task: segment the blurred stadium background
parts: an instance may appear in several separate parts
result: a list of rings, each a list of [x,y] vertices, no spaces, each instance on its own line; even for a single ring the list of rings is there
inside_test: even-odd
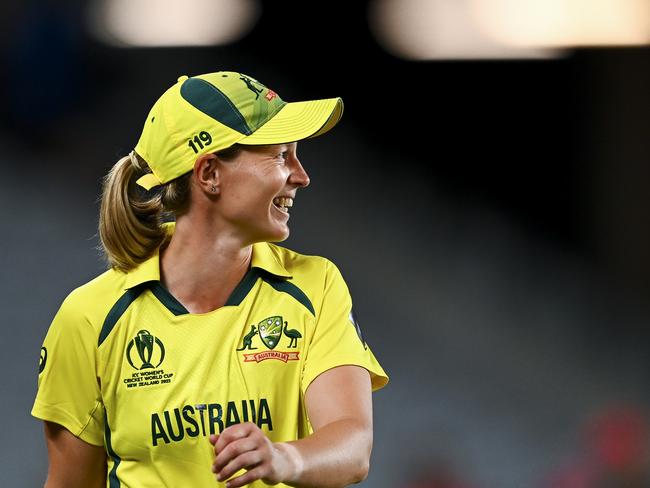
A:
[[[29,415],[36,387],[38,352],[46,330],[65,294],[103,270],[96,233],[100,180],[113,163],[133,147],[150,105],[177,77],[222,69],[240,71],[258,78],[287,100],[342,96],[347,104],[343,122],[328,136],[301,144],[300,153],[313,184],[296,199],[288,248],[332,258],[348,280],[365,337],[390,375],[391,384],[375,395],[375,443],[371,475],[361,486],[381,488],[551,488],[648,487],[648,435],[650,351],[650,47],[650,2],[643,0],[402,0],[303,2],[235,0],[30,0],[0,3],[0,166],[0,199],[7,231],[2,241],[2,381],[0,465],[3,487],[39,487],[45,479],[47,463],[41,424]]]

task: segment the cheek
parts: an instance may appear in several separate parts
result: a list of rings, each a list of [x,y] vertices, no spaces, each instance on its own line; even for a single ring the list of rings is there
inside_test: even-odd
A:
[[[224,184],[221,197],[224,209],[229,213],[250,214],[268,210],[272,204],[272,200],[284,188],[288,178],[288,174],[283,167],[273,166],[244,173],[230,179]]]
[[[246,184],[239,185],[230,188],[222,192],[221,201],[223,211],[231,217],[242,218],[257,216],[267,213],[274,197],[278,190],[269,190],[268,186],[257,181],[248,180]]]
[[[251,187],[252,188],[239,188],[233,191],[225,193],[222,198],[223,207],[224,211],[232,216],[237,215],[244,217],[259,211],[262,201],[258,192],[256,189]]]
[[[253,174],[246,173],[244,174],[239,174],[227,179],[223,182],[222,195],[223,200],[230,204],[239,202],[243,203],[244,201],[253,197],[256,193],[256,189],[259,185],[259,179]]]

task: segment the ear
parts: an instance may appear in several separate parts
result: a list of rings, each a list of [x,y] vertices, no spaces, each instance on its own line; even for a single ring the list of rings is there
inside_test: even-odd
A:
[[[202,191],[210,195],[217,196],[220,192],[220,176],[219,172],[218,159],[216,155],[210,153],[199,156],[195,162],[193,171],[195,180]]]

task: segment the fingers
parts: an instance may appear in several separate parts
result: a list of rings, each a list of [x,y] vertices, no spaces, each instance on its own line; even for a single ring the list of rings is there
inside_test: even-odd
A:
[[[223,471],[224,467],[230,463],[235,459],[250,451],[256,450],[261,444],[254,438],[247,437],[245,438],[236,440],[225,447],[216,457],[213,463],[213,472],[218,473]]]
[[[265,477],[266,470],[261,467],[257,467],[247,471],[245,474],[234,478],[227,482],[227,488],[234,488],[241,487],[253,482],[253,481],[261,479]]]
[[[237,424],[227,428],[218,435],[214,445],[215,451],[217,454],[224,450],[227,445],[237,440],[248,436],[252,433],[258,431],[261,433],[260,429],[254,424],[248,423]]]
[[[223,481],[228,479],[242,469],[246,468],[248,473],[263,461],[263,457],[259,451],[249,451],[238,456],[232,460],[222,469],[217,473],[217,481]],[[233,484],[229,482],[229,487]]]
[[[214,450],[216,454],[211,470],[217,475],[217,481],[227,480],[236,474],[241,470],[246,469],[245,473],[228,481],[227,487],[239,487],[258,479],[268,476],[275,479],[273,452],[272,444],[257,425],[251,423],[234,425],[226,429],[218,436],[210,436],[210,441],[214,446]]]

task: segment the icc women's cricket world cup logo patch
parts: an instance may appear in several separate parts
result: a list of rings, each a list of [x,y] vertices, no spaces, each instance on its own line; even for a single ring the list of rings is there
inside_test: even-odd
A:
[[[275,359],[285,362],[295,360],[299,360],[299,351],[274,351],[275,347],[282,341],[284,335],[288,340],[286,347],[289,349],[298,347],[298,341],[302,339],[302,335],[298,330],[288,328],[288,322],[284,320],[282,316],[277,315],[265,318],[256,325],[251,325],[249,331],[244,337],[242,341],[242,346],[236,351],[253,350],[259,349],[254,346],[254,338],[258,335],[261,343],[260,346],[266,346],[267,350],[261,352],[250,354],[243,354],[244,358],[244,362],[259,362],[271,359]]]
[[[165,373],[164,369],[159,369],[165,358],[166,353],[164,344],[160,338],[153,335],[147,330],[142,329],[138,332],[136,336],[132,338],[127,347],[125,352],[126,358],[129,364],[136,372],[132,373],[131,377],[123,380],[127,388],[132,388],[162,384],[171,383],[173,377],[173,373]]]

